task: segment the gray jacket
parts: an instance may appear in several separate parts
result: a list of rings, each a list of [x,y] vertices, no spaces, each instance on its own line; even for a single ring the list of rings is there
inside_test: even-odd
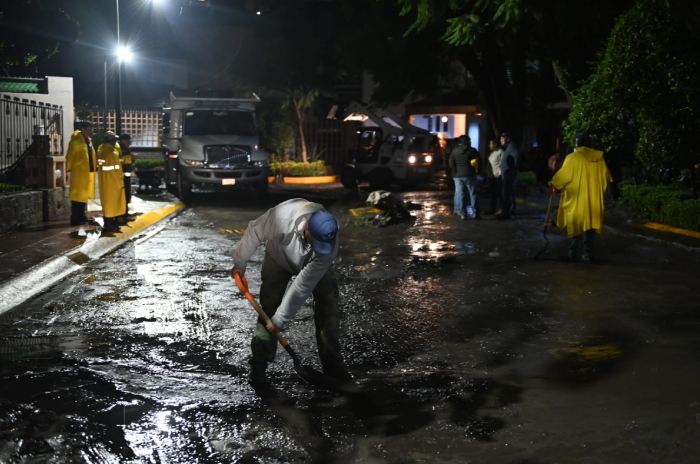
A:
[[[282,330],[289,321],[293,319],[300,308],[311,295],[317,284],[330,268],[338,253],[338,238],[336,237],[333,253],[324,256],[316,254],[304,240],[303,231],[309,217],[315,212],[324,208],[320,204],[301,199],[291,199],[272,208],[256,219],[249,222],[248,226],[233,254],[234,265],[244,270],[248,262],[259,246],[265,243],[265,254],[296,277],[287,289],[281,303],[272,319],[273,323]]]
[[[517,171],[519,163],[520,154],[514,143],[511,140],[505,148],[503,155],[501,159],[501,169],[502,173],[509,171],[508,162],[508,158],[511,157],[516,171]]]

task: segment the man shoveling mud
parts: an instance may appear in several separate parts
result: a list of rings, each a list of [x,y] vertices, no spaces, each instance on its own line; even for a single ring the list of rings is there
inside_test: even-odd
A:
[[[338,251],[338,225],[336,219],[319,204],[302,199],[292,199],[273,207],[261,216],[250,222],[233,255],[234,265],[230,273],[244,275],[247,263],[258,247],[265,244],[265,254],[261,275],[260,301],[264,312],[272,319],[266,326],[259,318],[251,344],[252,356],[251,360],[250,383],[258,389],[270,386],[266,374],[267,364],[274,360],[277,340],[275,334],[284,328],[294,317],[307,298],[313,294],[317,345],[324,373],[342,382],[353,380],[346,369],[340,353],[338,301],[339,293],[337,283],[331,268]],[[295,275],[297,276],[288,287],[289,280]]]

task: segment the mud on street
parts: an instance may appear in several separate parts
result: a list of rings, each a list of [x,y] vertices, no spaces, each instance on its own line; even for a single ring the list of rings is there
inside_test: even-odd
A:
[[[295,375],[290,359],[282,350],[268,371],[275,387],[272,395],[261,397],[247,384],[249,345],[256,317],[229,277],[232,250],[249,221],[283,199],[275,193],[268,202],[254,203],[243,197],[200,201],[152,233],[87,266],[44,294],[0,317],[0,462],[438,463],[697,462],[700,454],[700,375],[697,362],[700,334],[697,292],[700,251],[607,228],[600,242],[606,263],[599,265],[574,265],[556,260],[566,247],[563,235],[554,232],[544,260],[531,259],[542,246],[543,202],[522,204],[514,221],[461,221],[451,214],[451,192],[406,192],[400,197],[421,206],[412,212],[416,222],[374,229],[347,214],[358,203],[346,196],[319,198],[341,221],[341,252],[336,267],[341,289],[342,344],[347,365],[363,390],[347,397],[303,384]],[[311,309],[307,304],[286,333],[305,362],[318,366]],[[259,295],[261,249],[247,269],[252,294]]]

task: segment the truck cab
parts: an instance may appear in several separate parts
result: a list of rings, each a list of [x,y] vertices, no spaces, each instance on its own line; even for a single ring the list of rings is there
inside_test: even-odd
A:
[[[355,189],[360,181],[367,180],[372,188],[384,189],[395,183],[405,187],[412,187],[428,181],[434,175],[435,145],[435,137],[429,132],[411,125],[385,110],[354,103],[345,108],[345,121],[358,121],[362,123],[357,130],[356,145],[352,147],[354,161],[346,165],[341,172],[341,181],[346,188]]]
[[[203,192],[224,191],[235,189],[250,189],[262,195],[267,194],[268,182],[268,153],[260,148],[255,121],[255,106],[261,100],[256,96],[249,98],[217,98],[177,97],[171,93],[169,104],[164,108],[163,131],[163,153],[165,160],[165,180],[169,190],[175,193],[183,200],[188,201],[193,193]]]

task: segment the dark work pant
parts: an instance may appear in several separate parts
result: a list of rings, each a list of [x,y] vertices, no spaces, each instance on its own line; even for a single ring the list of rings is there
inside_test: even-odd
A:
[[[345,368],[340,351],[339,338],[339,315],[338,306],[339,292],[337,282],[332,271],[330,269],[317,285],[313,292],[315,332],[319,356],[325,373],[332,375],[344,372]],[[260,301],[264,311],[268,316],[272,317],[280,304],[292,275],[280,266],[266,254],[262,269],[262,284],[260,292]],[[270,335],[259,317],[251,344],[252,357],[251,364],[270,362],[274,360],[277,346],[277,339]]]
[[[125,174],[124,178],[125,194],[126,199],[126,203],[127,205],[130,203],[131,199],[132,192],[131,191],[131,176],[126,176]],[[127,214],[128,212],[128,205],[127,207]]]
[[[502,214],[509,217],[514,210],[515,206],[515,197],[514,190],[516,177],[516,173],[513,171],[506,171],[502,177]]]
[[[71,213],[70,222],[73,226],[82,224],[87,222],[86,209],[87,203],[71,201]]]
[[[494,177],[489,179],[489,185],[491,194],[490,205],[490,211],[495,213],[502,204],[502,192],[501,179]]]
[[[579,260],[581,257],[582,249],[584,254],[588,255],[589,259],[593,257],[594,248],[593,247],[596,233],[595,229],[590,229],[582,234],[570,238],[569,257],[574,260]]]

